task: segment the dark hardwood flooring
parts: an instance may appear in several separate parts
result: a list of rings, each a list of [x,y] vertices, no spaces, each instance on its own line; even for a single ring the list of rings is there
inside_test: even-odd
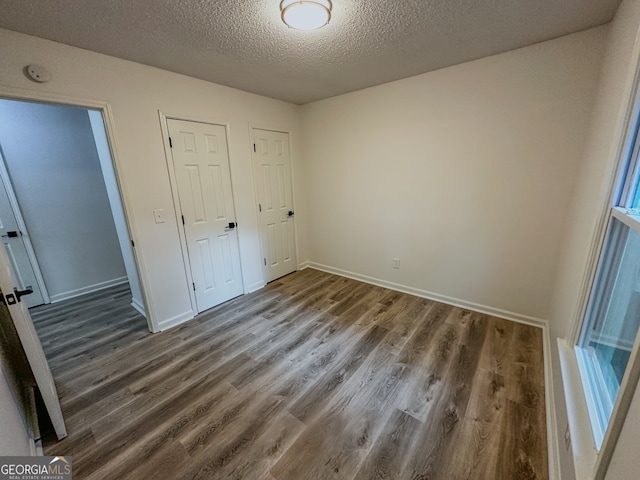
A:
[[[486,479],[511,480],[548,478],[543,369],[542,335],[539,329],[308,269],[275,281],[262,290],[225,303],[172,330],[152,335],[146,331],[146,322],[129,305],[129,291],[119,287],[31,312],[56,381],[69,433],[65,440],[45,442],[47,455],[73,455],[74,479],[238,479],[261,480],[342,479]]]

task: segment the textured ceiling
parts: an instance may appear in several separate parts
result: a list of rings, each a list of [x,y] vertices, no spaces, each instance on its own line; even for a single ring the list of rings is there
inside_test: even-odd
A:
[[[302,32],[287,28],[280,20],[279,0],[0,0],[0,27],[37,36],[295,103],[302,104],[521,47],[609,22],[621,0],[335,0],[331,23],[325,28],[310,32]]]

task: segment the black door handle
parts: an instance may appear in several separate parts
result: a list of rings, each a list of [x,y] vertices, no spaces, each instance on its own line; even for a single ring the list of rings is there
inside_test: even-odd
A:
[[[289,210],[287,216],[289,217],[293,217],[295,213],[295,212],[291,210],[290,212]]]
[[[6,306],[10,305],[14,305],[18,302],[17,301],[15,297],[14,294],[7,294],[6,296],[0,292],[0,304],[2,304]]]
[[[20,302],[22,296],[28,295],[33,293],[33,289],[31,286],[27,286],[24,290],[18,290],[18,289],[14,287],[14,293],[16,298],[18,302]]]
[[[6,234],[2,235],[2,237],[7,238],[5,237],[11,238],[15,238],[19,236],[19,232],[15,231],[7,231]]]
[[[14,293],[5,295],[0,292],[0,304],[9,305],[14,305],[21,301],[21,297],[25,295],[32,294],[33,290],[31,286],[27,286],[24,290],[19,290],[14,286]]]
[[[234,222],[230,222],[226,228],[227,229],[234,229],[237,225],[238,224]]]

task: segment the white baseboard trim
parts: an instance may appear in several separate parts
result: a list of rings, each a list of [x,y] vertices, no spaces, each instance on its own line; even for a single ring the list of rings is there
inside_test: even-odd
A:
[[[397,291],[444,303],[458,307],[467,309],[493,316],[537,327],[542,328],[547,326],[547,321],[539,318],[520,314],[452,297],[380,279],[312,262],[303,262],[300,269],[311,268],[338,275],[371,284]]]
[[[131,306],[140,313],[143,317],[147,318],[146,312],[143,304],[137,299],[133,297],[132,296]]]
[[[128,283],[128,278],[124,276],[91,285],[90,285],[77,289],[53,295],[50,296],[51,303],[55,303],[104,289],[121,284]]]
[[[553,380],[551,356],[551,347],[548,324],[546,320],[535,317],[524,315],[455,298],[376,278],[308,261],[300,263],[299,270],[310,268],[338,275],[389,289],[417,296],[501,318],[536,327],[541,328],[543,336],[543,347],[545,382],[545,404],[547,428],[547,436],[549,471],[549,480],[560,480],[559,448],[556,424],[557,420],[553,392]]]
[[[168,319],[158,322],[159,331],[164,331],[171,328],[179,325],[196,317],[193,311],[188,311]]]
[[[250,285],[245,288],[245,294],[249,294],[261,289],[265,287],[266,283],[265,282],[261,280]]]

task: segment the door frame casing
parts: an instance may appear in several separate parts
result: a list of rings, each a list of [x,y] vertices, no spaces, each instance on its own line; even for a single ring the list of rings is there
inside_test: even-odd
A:
[[[198,315],[195,293],[192,287],[193,279],[188,251],[188,246],[185,229],[181,219],[182,212],[177,185],[177,179],[175,173],[175,165],[169,138],[168,120],[176,120],[225,127],[225,140],[227,144],[227,154],[229,165],[229,170],[232,200],[236,221],[238,217],[234,190],[234,177],[231,159],[230,122],[214,118],[195,117],[169,113],[158,110],[163,143],[175,217],[181,249],[186,285],[189,294],[192,317]],[[238,253],[239,257],[241,282],[244,294],[248,293],[244,281],[242,254],[240,238],[241,231],[238,227],[237,231]]]
[[[265,258],[266,245],[264,243],[263,236],[260,229],[260,212],[258,207],[259,201],[259,192],[257,180],[256,166],[254,161],[253,142],[254,144],[253,130],[260,130],[288,134],[289,165],[290,171],[290,178],[292,193],[292,205],[295,212],[297,210],[294,163],[293,148],[294,143],[292,131],[288,128],[268,127],[261,124],[249,123],[249,137],[250,139],[249,150],[251,158],[251,164],[252,180],[254,192],[254,203],[256,214],[258,230],[260,232],[259,237],[261,258]],[[294,246],[296,254],[296,269],[300,271],[299,236],[298,227],[299,223],[297,219],[294,222]],[[261,261],[261,270],[263,281],[263,286],[267,284],[266,275],[266,266]]]
[[[0,85],[0,98],[5,99],[68,106],[72,106],[100,111],[102,116],[106,135],[109,147],[118,190],[125,215],[125,221],[130,238],[133,242],[138,238],[134,213],[131,204],[130,196],[122,175],[124,169],[115,132],[115,124],[112,109],[109,102],[18,88],[8,87]],[[147,301],[149,288],[143,253],[140,247],[134,247],[133,252],[134,260],[140,281],[143,299],[147,316],[147,327],[153,334],[160,331],[154,306]]]
[[[26,253],[34,273],[35,279],[43,299],[44,304],[49,304],[51,302],[38,261],[33,248],[25,221],[20,208],[6,164],[4,156],[0,149],[0,179],[3,184],[18,228],[22,233],[21,238],[25,247]]]

